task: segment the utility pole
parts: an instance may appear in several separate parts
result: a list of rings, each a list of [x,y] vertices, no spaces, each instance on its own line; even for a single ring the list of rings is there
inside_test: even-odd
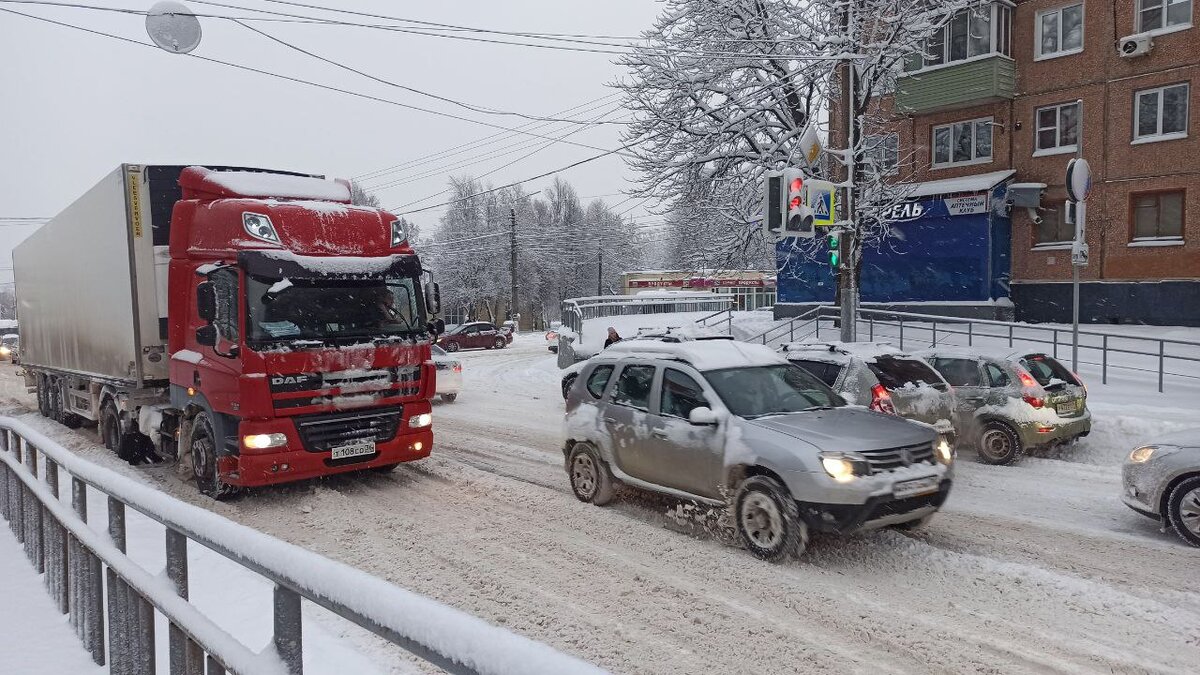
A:
[[[846,184],[843,200],[843,222],[850,224],[839,240],[839,257],[837,298],[840,311],[840,339],[844,342],[853,342],[856,338],[856,304],[857,296],[854,254],[858,237],[858,225],[855,221],[853,194],[856,177],[855,156],[855,115],[854,68],[851,54],[857,53],[857,43],[846,48],[847,56],[840,66],[839,89],[839,104],[844,112],[840,119],[845,147],[843,162],[845,170],[844,176]],[[843,35],[850,35],[854,27],[854,11],[857,0],[846,3],[842,19]]]
[[[510,208],[510,217],[511,221],[510,234],[510,276],[511,280],[510,311],[513,320],[519,322],[518,288],[517,269],[517,244],[516,233],[517,223],[516,219],[515,208]]]
[[[597,296],[603,295],[603,249],[602,236],[598,241],[598,264],[597,287]]]

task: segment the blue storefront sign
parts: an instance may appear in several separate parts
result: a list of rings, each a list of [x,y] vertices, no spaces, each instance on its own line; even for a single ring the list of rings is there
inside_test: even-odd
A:
[[[1009,280],[1011,273],[1011,221],[1005,205],[1006,182],[974,192],[929,196],[899,204],[886,214],[892,233],[884,240],[868,246],[864,252],[860,283],[863,302],[872,303],[986,303],[1009,297]],[[809,240],[786,239],[776,245],[779,303],[810,303],[833,302],[836,285],[829,265],[826,238],[820,237]]]

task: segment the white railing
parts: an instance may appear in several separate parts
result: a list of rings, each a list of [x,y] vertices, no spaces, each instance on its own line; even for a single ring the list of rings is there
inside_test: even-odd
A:
[[[69,615],[71,625],[96,664],[107,665],[114,675],[155,673],[155,612],[167,619],[171,675],[299,675],[303,672],[302,602],[317,604],[449,673],[488,675],[594,673],[604,672],[584,662],[348,566],[238,524],[84,460],[19,420],[0,416],[0,510],[43,580],[58,611]],[[262,653],[253,652],[189,602],[188,542],[196,542],[273,584],[273,641]],[[128,507],[165,526],[166,579],[149,572],[126,555],[125,514]],[[107,498],[107,536],[89,526],[88,493],[95,490]]]

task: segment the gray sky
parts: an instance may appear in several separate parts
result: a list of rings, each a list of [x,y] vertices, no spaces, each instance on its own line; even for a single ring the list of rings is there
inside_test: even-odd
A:
[[[120,163],[213,163],[280,168],[351,177],[397,165],[499,132],[495,129],[279,80],[0,12],[0,150],[0,217],[53,216]],[[342,26],[253,23],[255,27],[318,54],[394,82],[477,105],[535,115],[548,115],[614,93],[605,84],[622,75],[615,56],[470,42]],[[650,26],[661,5],[650,0],[535,0],[428,2],[385,2],[381,0],[306,0],[311,3],[414,19],[510,31],[634,36]],[[509,127],[529,123],[525,119],[473,112],[374,82],[300,54],[223,19],[201,18],[205,35],[197,54]],[[534,150],[537,140],[518,135],[478,151],[515,153],[477,162],[472,154],[458,155],[365,181],[366,185],[418,179],[377,193],[386,207],[396,207],[443,191],[447,173],[484,173]],[[143,16],[2,2],[0,6],[147,42]],[[619,157],[610,157],[564,172],[583,197],[621,192],[632,175]],[[498,185],[526,178],[596,154],[596,150],[557,144],[486,178]],[[0,223],[0,281],[11,281],[9,250],[33,229]],[[618,147],[619,126],[599,126],[571,135],[570,140],[607,149]],[[254,0],[221,0],[228,4],[371,23],[377,20],[326,14]],[[82,4],[146,10],[153,0],[73,0]],[[216,8],[184,0],[197,13],[262,17],[246,11]],[[438,210],[408,216],[429,231],[435,223]],[[552,137],[574,129],[557,123],[534,131]],[[548,177],[525,184],[532,191],[550,183]],[[445,201],[436,197],[398,212]],[[611,105],[584,114],[589,118],[615,106],[614,98]],[[611,205],[626,199],[619,195],[605,198]]]

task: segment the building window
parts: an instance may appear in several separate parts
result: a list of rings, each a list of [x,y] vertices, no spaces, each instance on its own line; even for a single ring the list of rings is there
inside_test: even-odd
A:
[[[1074,241],[1074,225],[1068,224],[1065,217],[1066,203],[1059,203],[1043,209],[1040,214],[1043,221],[1035,226],[1035,245],[1039,246],[1068,243]]]
[[[1041,12],[1037,16],[1037,58],[1047,58],[1083,52],[1084,14],[1083,3],[1077,4]]]
[[[898,134],[892,134],[867,136],[865,140],[866,150],[865,148],[866,162],[873,168],[875,175],[886,176],[898,174],[899,156],[899,141]]]
[[[1139,32],[1148,32],[1174,28],[1191,26],[1192,17],[1192,0],[1138,0],[1138,18]]]
[[[942,26],[926,39],[924,46],[924,59],[919,54],[907,61],[905,70],[914,71],[990,55],[1010,55],[1011,9],[1007,4],[993,3],[981,7],[965,9],[956,13]]]
[[[985,163],[992,161],[992,118],[975,120],[933,127],[933,167],[940,168],[962,165]]]
[[[1079,117],[1080,107],[1078,102],[1039,108],[1036,113],[1037,128],[1036,133],[1036,154],[1057,154],[1077,151],[1080,121]]]
[[[1160,88],[1138,91],[1135,95],[1134,141],[1152,141],[1186,137],[1188,129],[1188,108],[1189,84],[1180,84]]]
[[[1184,191],[1174,191],[1143,194],[1135,194],[1131,196],[1133,228],[1132,242],[1141,242],[1171,240],[1183,240],[1184,206]]]

